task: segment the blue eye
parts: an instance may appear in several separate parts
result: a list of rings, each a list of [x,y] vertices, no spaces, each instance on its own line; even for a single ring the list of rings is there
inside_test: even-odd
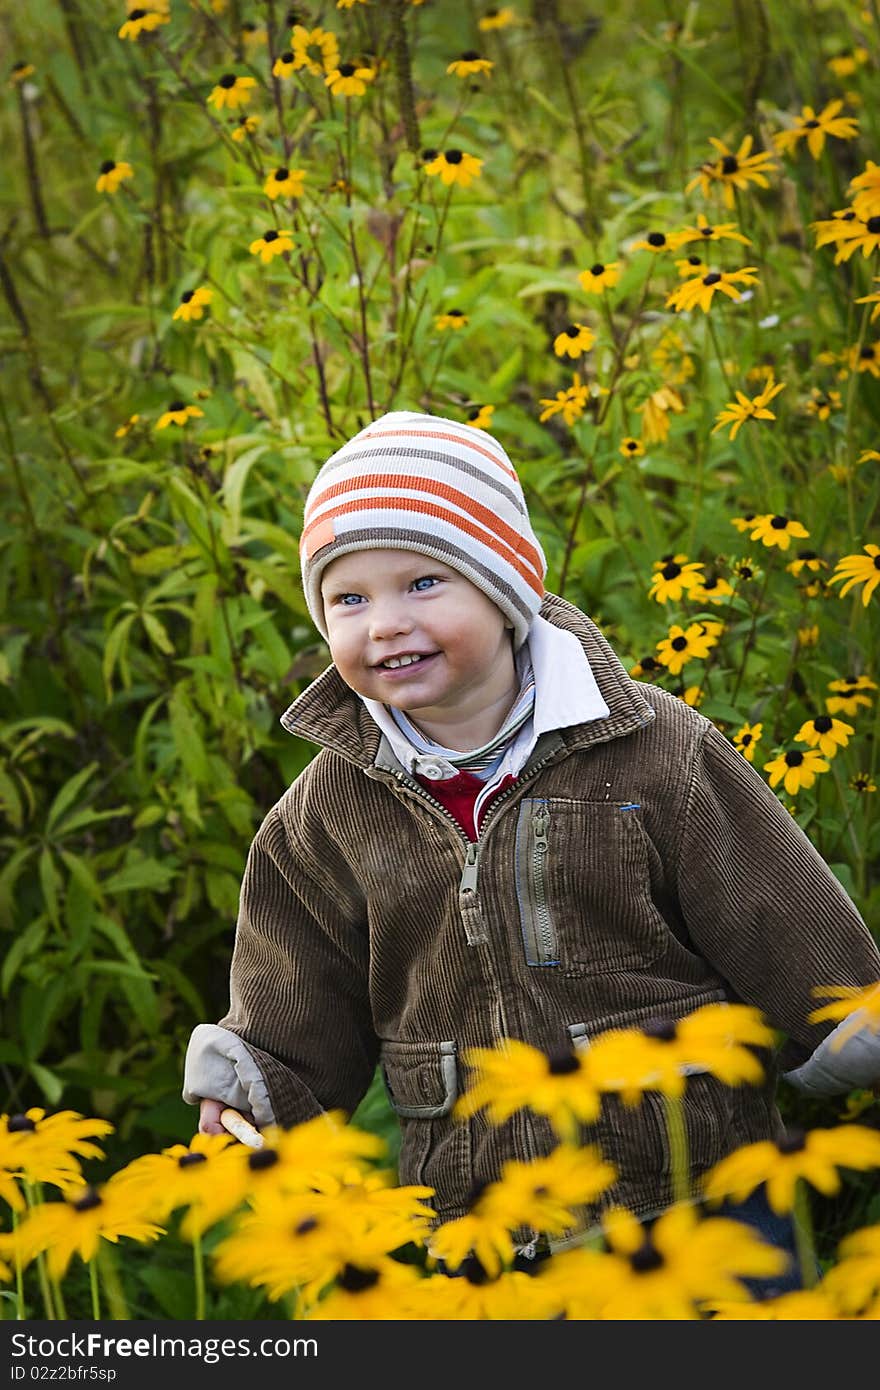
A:
[[[432,576],[421,576],[413,582],[413,587],[418,591],[425,591],[421,586],[427,585],[432,587],[438,582],[436,578]]]
[[[336,601],[345,606],[354,606],[354,603],[359,602],[361,596],[355,593],[348,593],[339,595]],[[350,604],[349,600],[353,600],[354,602]]]

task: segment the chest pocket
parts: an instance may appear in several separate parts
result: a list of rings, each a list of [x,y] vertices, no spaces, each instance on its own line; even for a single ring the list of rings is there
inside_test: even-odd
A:
[[[515,847],[517,896],[526,964],[536,967],[558,968],[567,975],[646,968],[663,951],[667,928],[651,896],[646,837],[638,803],[588,802],[534,798],[521,801],[518,811]]]

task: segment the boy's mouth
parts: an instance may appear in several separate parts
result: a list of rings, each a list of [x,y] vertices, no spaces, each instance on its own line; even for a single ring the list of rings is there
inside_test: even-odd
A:
[[[412,653],[403,653],[387,658],[378,664],[373,668],[382,672],[393,672],[406,670],[424,665],[440,653]]]

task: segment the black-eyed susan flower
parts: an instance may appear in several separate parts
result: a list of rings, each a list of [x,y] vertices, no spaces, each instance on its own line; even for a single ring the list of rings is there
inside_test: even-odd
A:
[[[855,302],[861,304],[872,304],[875,306],[870,317],[871,322],[875,321],[880,315],[880,291],[876,291],[868,295],[856,299]],[[880,284],[880,277],[875,276],[874,279],[876,283]]]
[[[831,585],[843,581],[839,597],[844,597],[848,591],[858,584],[864,584],[861,597],[863,605],[867,606],[874,591],[880,583],[880,547],[874,544],[863,545],[864,555],[848,555],[838,561],[834,572],[829,581]]]
[[[621,442],[619,446],[619,453],[625,458],[636,458],[644,456],[645,452],[644,446],[640,440],[630,436],[626,436]]]
[[[437,331],[457,330],[466,326],[469,321],[468,317],[461,309],[454,307],[434,316],[434,326]]]
[[[768,548],[777,547],[782,550],[788,550],[792,538],[807,538],[810,533],[800,522],[780,514],[765,514],[755,517],[750,534],[751,541],[759,540]]]
[[[851,717],[857,714],[860,707],[872,708],[872,698],[867,692],[878,688],[876,683],[865,675],[850,675],[844,678],[836,679],[828,684],[828,689],[836,692],[834,696],[825,698],[826,711],[832,714],[841,713]]]
[[[839,54],[827,60],[826,65],[833,74],[843,81],[857,72],[858,68],[868,61],[869,51],[864,46],[858,46],[850,53]]]
[[[164,429],[173,424],[180,426],[185,426],[188,420],[203,417],[204,412],[198,407],[180,400],[174,400],[159,418],[155,426],[156,431]]]
[[[615,261],[607,263],[596,262],[578,274],[578,282],[585,292],[595,294],[600,294],[616,285],[620,276],[620,262]]]
[[[734,589],[724,577],[716,573],[711,573],[704,576],[690,596],[695,602],[702,603],[708,602],[719,606],[733,595]]]
[[[489,1124],[500,1125],[520,1110],[527,1109],[546,1117],[561,1138],[568,1139],[578,1123],[589,1124],[598,1116],[600,1097],[587,1068],[585,1056],[571,1049],[549,1054],[520,1041],[508,1038],[501,1041],[493,1048],[470,1048],[463,1055],[463,1060],[472,1072],[465,1092],[456,1103],[454,1114],[467,1119],[484,1109]]]
[[[269,229],[260,237],[251,242],[249,248],[250,254],[259,256],[263,264],[267,264],[276,257],[294,249],[293,233],[289,231],[280,231],[276,229]]]
[[[23,83],[29,76],[33,75],[36,70],[34,64],[20,59],[11,66],[9,76],[9,83],[13,86]]]
[[[244,142],[248,137],[256,132],[260,123],[260,117],[252,114],[250,115],[243,115],[239,117],[231,133],[231,137],[235,142],[240,143]]]
[[[258,25],[255,21],[244,21],[241,26],[241,39],[245,47],[251,50],[268,44],[268,33],[266,27]]]
[[[273,76],[284,79],[291,77],[297,69],[297,64],[295,55],[292,50],[286,50],[277,56],[273,64],[272,71]]]
[[[114,438],[124,438],[135,426],[140,421],[141,417],[139,413],[134,413],[128,417],[128,419],[114,431]]]
[[[697,622],[688,625],[686,629],[679,625],[672,625],[666,638],[660,640],[656,646],[659,661],[674,675],[679,674],[686,663],[694,659],[707,659],[713,646],[717,645],[717,636],[706,629],[704,624]]]
[[[135,1159],[111,1179],[108,1190],[114,1196],[121,1196],[137,1209],[147,1212],[155,1219],[164,1220],[176,1207],[197,1205],[203,1195],[216,1198],[216,1188],[228,1189],[237,1197],[237,1185],[233,1182],[227,1183],[225,1175],[240,1167],[241,1148],[229,1134],[209,1135],[200,1133],[195,1135],[189,1145],[175,1144],[156,1154],[146,1154]],[[238,1202],[222,1206],[220,1214],[226,1215]]]
[[[848,784],[851,790],[858,792],[860,794],[876,793],[877,787],[870,773],[866,772],[857,772],[849,780]]]
[[[741,1296],[734,1300],[707,1300],[702,1303],[703,1312],[713,1320],[795,1320],[799,1321],[838,1320],[839,1314],[836,1305],[822,1288],[802,1289],[752,1302]]]
[[[748,513],[741,516],[730,518],[731,523],[741,534],[751,529],[756,519],[756,514],[752,513]]]
[[[485,11],[478,21],[478,29],[482,32],[488,32],[502,29],[518,23],[518,17],[515,11],[510,7],[503,7],[499,8],[491,8]]]
[[[349,1321],[382,1320],[407,1318],[409,1307],[413,1309],[411,1316],[415,1317],[420,1303],[422,1277],[416,1268],[386,1257],[363,1265],[348,1263],[337,1277],[333,1289],[323,1298],[310,1315],[311,1320]]]
[[[448,74],[453,74],[461,78],[479,74],[490,74],[494,66],[493,62],[482,57],[475,51],[469,50],[464,52],[456,59],[449,63],[446,70]]]
[[[671,246],[670,240],[664,232],[657,230],[652,230],[644,238],[631,243],[629,250],[646,250],[656,254],[669,250]]]
[[[733,440],[744,423],[749,419],[764,420],[776,420],[775,413],[768,409],[769,402],[785,387],[786,383],[777,383],[771,378],[765,389],[753,397],[749,397],[739,390],[735,392],[736,400],[726,404],[722,411],[716,415],[716,422],[711,432],[714,433],[730,424],[729,440]]]
[[[781,753],[763,765],[767,773],[770,786],[774,789],[781,781],[787,794],[793,797],[803,788],[809,788],[814,784],[816,776],[829,770],[830,765],[815,748],[804,752],[792,749]]]
[[[205,308],[210,304],[213,298],[213,291],[206,287],[200,286],[195,289],[186,291],[181,295],[179,303],[172,316],[173,320],[182,320],[186,322],[203,318]]]
[[[880,451],[870,449],[862,451],[862,452],[857,460],[857,466],[869,461],[880,461]]]
[[[239,76],[233,73],[225,73],[218,80],[207,99],[207,104],[214,106],[218,111],[227,108],[232,110],[248,104],[252,98],[256,82],[255,78],[248,76]]]
[[[491,429],[492,422],[495,406],[491,404],[484,404],[470,411],[467,417],[467,423],[475,428],[487,431]]]
[[[862,1315],[875,1320],[880,1309],[880,1223],[853,1232],[842,1240],[838,1246],[836,1263],[827,1271],[821,1289],[844,1314],[852,1318]]]
[[[880,165],[869,159],[863,172],[850,180],[849,189],[853,210],[856,216],[862,219],[866,219],[880,212]]]
[[[566,356],[575,360],[586,352],[592,349],[596,340],[595,334],[589,326],[579,323],[569,323],[554,339],[553,346],[555,354],[561,357]]]
[[[170,22],[170,16],[154,9],[134,8],[129,11],[126,20],[118,30],[119,39],[134,41],[138,39],[142,33],[155,31],[159,26]]]
[[[751,183],[764,188],[769,187],[768,173],[776,168],[769,152],[752,153],[753,137],[746,134],[736,152],[729,148],[726,143],[714,137],[709,138],[717,153],[717,157],[701,165],[698,173],[687,185],[685,191],[689,193],[699,186],[704,197],[709,198],[716,183],[721,188],[726,208],[734,208],[735,190],[747,191]]]
[[[832,1046],[833,1050],[839,1050],[850,1036],[864,1028],[880,1030],[880,984],[875,983],[865,986],[845,986],[839,985],[815,986],[812,992],[818,998],[829,998],[834,1001],[810,1013],[809,1022],[820,1022],[825,1020],[850,1021],[836,1030]]]
[[[776,1213],[790,1212],[794,1206],[798,1182],[804,1181],[826,1196],[834,1196],[841,1188],[840,1168],[848,1168],[866,1171],[880,1166],[880,1133],[858,1125],[841,1125],[834,1129],[815,1129],[807,1133],[795,1129],[776,1141],[767,1140],[744,1146],[719,1162],[704,1177],[704,1194],[711,1203],[729,1198],[735,1202],[743,1202],[760,1184],[765,1184],[768,1203]]]
[[[653,565],[654,572],[647,597],[655,599],[659,604],[671,601],[679,602],[685,593],[689,594],[699,587],[702,581],[703,562],[689,562],[685,554],[665,555]]]
[[[672,693],[684,703],[693,708],[698,708],[704,701],[706,692],[698,684],[686,687],[680,686],[675,690]]]
[[[695,253],[686,257],[676,259],[675,264],[678,275],[682,280],[709,274],[711,268],[700,255]]]
[[[817,748],[822,755],[827,758],[835,756],[839,748],[846,747],[851,736],[855,731],[853,726],[826,714],[817,716],[803,723],[795,736],[795,741],[805,743],[812,748]]]
[[[617,1180],[616,1168],[604,1159],[598,1146],[588,1145],[560,1144],[550,1154],[527,1161],[509,1160],[503,1163],[500,1180],[486,1189],[480,1199],[483,1205],[505,1215],[510,1229],[526,1226],[550,1234],[561,1233],[573,1224],[573,1209],[591,1204]]]
[[[32,1209],[18,1228],[17,1243],[26,1262],[45,1252],[50,1275],[57,1279],[63,1278],[72,1257],[76,1254],[87,1263],[96,1257],[102,1238],[115,1244],[123,1236],[142,1243],[158,1239],[164,1229],[145,1216],[143,1212],[114,1193],[106,1185],[98,1188],[88,1186],[64,1201],[45,1203]]]
[[[795,151],[799,141],[805,139],[810,153],[814,160],[819,160],[827,137],[849,140],[858,135],[858,122],[853,118],[839,115],[844,103],[842,99],[835,99],[827,104],[819,114],[809,105],[803,106],[800,117],[796,119],[792,126],[774,134],[772,138],[775,147],[780,153],[789,154]]]
[[[362,96],[366,93],[367,85],[375,79],[375,72],[372,67],[346,62],[340,64],[326,75],[325,84],[333,95],[345,97]]]
[[[281,197],[298,198],[302,196],[304,189],[305,171],[301,169],[292,169],[285,167],[278,167],[269,174],[263,186],[264,193],[272,200]]]
[[[803,648],[817,646],[819,638],[819,628],[818,623],[797,628],[797,637],[798,645]]]
[[[744,245],[752,245],[751,241],[738,230],[738,226],[735,222],[712,224],[701,212],[697,217],[696,225],[689,225],[670,236],[670,243],[673,250],[677,250],[682,246],[695,241],[709,241],[732,240]]]
[[[665,384],[658,389],[650,393],[644,402],[635,409],[642,415],[642,438],[646,444],[661,443],[668,438],[670,431],[670,415],[684,413],[685,405],[680,393],[671,385]]]
[[[651,655],[645,655],[634,666],[629,669],[629,674],[635,678],[639,679],[645,676],[652,677],[663,674],[665,668]]]
[[[291,47],[294,71],[306,68],[312,76],[324,76],[328,73],[337,69],[339,64],[339,51],[337,35],[318,26],[308,30],[303,24],[295,24],[291,33]]]
[[[763,725],[760,721],[754,724],[745,723],[733,736],[733,744],[748,762],[753,762],[757,746],[763,734]]]
[[[483,163],[482,159],[457,149],[438,152],[435,157],[424,165],[425,173],[430,176],[438,176],[446,186],[457,184],[467,188],[472,181],[480,175]]]
[[[525,1269],[516,1267],[516,1256],[512,1268],[501,1272],[497,1277],[491,1277],[476,1257],[472,1255],[465,1258],[458,1270],[458,1277],[452,1278],[437,1274],[422,1279],[416,1287],[419,1310],[415,1314],[418,1319],[459,1321],[468,1320],[488,1321],[541,1320],[552,1317],[557,1310],[554,1303],[542,1298],[543,1289],[535,1287],[536,1282]]]
[[[739,300],[743,292],[737,286],[756,284],[758,280],[755,267],[745,267],[737,271],[723,273],[712,269],[706,274],[686,281],[671,292],[666,300],[666,307],[672,307],[679,311],[688,311],[698,307],[707,313],[710,308],[715,294],[719,292],[734,300]]]
[[[835,390],[823,391],[814,387],[811,391],[810,399],[805,403],[805,409],[808,414],[821,421],[827,421],[833,412],[840,410],[842,405],[840,392]]]
[[[573,425],[583,414],[587,406],[590,396],[589,388],[581,380],[578,373],[574,373],[571,387],[557,392],[555,398],[540,398],[539,404],[543,407],[538,420],[543,422],[557,414],[561,413],[566,424]]]
[[[100,164],[99,175],[95,187],[98,192],[116,193],[122,181],[133,177],[133,169],[129,162],[123,161],[117,162],[109,159]]]
[[[876,378],[880,378],[880,340],[870,343],[854,344],[848,351],[847,359],[850,369],[858,373],[868,372]],[[880,245],[880,216],[878,219],[878,245]]]
[[[735,560],[731,567],[731,571],[737,578],[740,583],[748,583],[755,579],[760,572],[758,568],[750,557]]]
[[[834,264],[838,264],[848,261],[858,249],[866,259],[875,253],[880,245],[880,214],[875,214],[863,220],[854,215],[851,219],[842,217],[832,224],[824,224],[825,228],[836,227],[837,231],[827,230],[822,241],[817,236],[817,246],[833,241],[837,247]]]
[[[83,1185],[80,1158],[104,1158],[104,1151],[92,1141],[112,1133],[114,1126],[106,1121],[84,1117],[78,1112],[68,1110],[49,1114],[41,1107],[31,1107],[26,1112],[0,1116],[0,1132],[7,1156],[12,1158],[15,1172],[30,1183],[48,1183],[63,1190]],[[24,1204],[13,1195],[6,1198],[16,1210]]]

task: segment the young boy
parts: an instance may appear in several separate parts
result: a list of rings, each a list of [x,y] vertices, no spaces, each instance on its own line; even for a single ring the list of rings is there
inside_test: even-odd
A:
[[[879,952],[852,902],[787,811],[731,743],[702,715],[657,687],[632,680],[589,617],[544,589],[545,564],[513,465],[489,433],[434,416],[396,411],[366,427],[325,463],[308,494],[301,542],[302,578],[309,610],[334,662],[282,716],[284,728],[322,748],[266,817],[253,842],[243,880],[227,1016],[194,1029],[187,1054],[184,1099],[201,1105],[201,1130],[220,1133],[219,1110],[229,1104],[264,1124],[294,1125],[330,1108],[353,1113],[380,1063],[402,1130],[399,1182],[432,1186],[441,1221],[464,1215],[476,1186],[497,1178],[503,1161],[546,1154],[556,1143],[546,1121],[522,1111],[500,1128],[452,1118],[453,1104],[466,1085],[459,1054],[510,1036],[557,1055],[607,1029],[677,1020],[710,1001],[746,1001],[787,1036],[794,1083],[816,1094],[842,1093],[880,1078],[880,1038],[866,1029],[838,1051],[807,1018],[818,1005],[813,986],[869,984],[880,979]],[[686,1101],[691,1163],[698,1173],[740,1145],[780,1134],[772,1061],[766,1087],[725,1088],[708,1075],[689,1078]],[[610,1198],[647,1217],[672,1200],[662,1121],[649,1104],[629,1110],[609,1102],[591,1135],[622,1175]]]

